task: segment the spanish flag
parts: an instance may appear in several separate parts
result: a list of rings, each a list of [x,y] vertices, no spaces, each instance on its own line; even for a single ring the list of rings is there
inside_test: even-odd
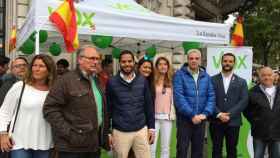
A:
[[[244,41],[243,26],[243,17],[240,16],[238,17],[237,18],[236,24],[232,35],[231,45],[234,46],[242,46],[244,45]]]
[[[16,48],[16,26],[13,26],[11,32],[11,34],[9,42],[9,50],[10,52]]]
[[[77,28],[76,15],[76,11],[75,9],[73,0],[64,0],[64,2],[50,15],[49,19],[58,29],[63,36],[66,47],[66,49],[68,52],[72,52],[79,47],[78,32]]]

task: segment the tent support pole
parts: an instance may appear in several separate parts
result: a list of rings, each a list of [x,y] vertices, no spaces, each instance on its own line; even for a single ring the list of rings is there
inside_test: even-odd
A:
[[[36,55],[40,54],[40,48],[39,35],[39,30],[35,31],[37,32],[35,38],[35,53]]]

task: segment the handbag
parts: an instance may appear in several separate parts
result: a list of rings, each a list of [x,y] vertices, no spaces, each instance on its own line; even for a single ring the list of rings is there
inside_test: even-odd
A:
[[[17,120],[18,114],[20,108],[22,97],[25,87],[25,82],[23,82],[23,85],[21,90],[19,99],[16,109],[15,114],[15,118],[13,124],[11,122],[10,125],[8,126],[8,130],[9,132],[8,134],[11,138],[12,133],[14,132],[15,124]],[[0,154],[0,158],[8,158],[10,157],[10,153],[8,152],[3,152],[1,153]]]
[[[173,99],[173,95],[171,95],[170,98],[171,102],[170,105],[170,109],[169,120],[174,121],[172,120],[176,120],[176,113]],[[173,94],[173,93],[174,92],[170,93]]]
[[[13,124],[10,124],[9,135],[11,136],[14,131],[15,126],[17,119],[21,103],[22,97],[25,87],[25,82],[23,82],[23,84],[20,95],[18,103],[16,109],[15,114],[15,118]]]

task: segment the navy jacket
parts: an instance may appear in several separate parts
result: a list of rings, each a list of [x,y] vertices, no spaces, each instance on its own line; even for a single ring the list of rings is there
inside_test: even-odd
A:
[[[251,89],[249,93],[249,103],[244,112],[244,114],[250,123],[251,125],[251,133],[253,137],[254,138],[266,140],[271,140],[280,141],[280,92],[280,88],[278,85],[277,87],[277,91],[275,96],[273,108],[270,107],[269,102],[266,96],[262,90],[261,89],[259,85],[257,85]]]
[[[127,82],[120,77],[120,73],[110,79],[108,83],[106,88],[107,102],[110,118],[112,119],[112,128],[115,129],[126,132],[136,131],[146,126],[150,128],[154,129],[155,124],[154,113],[154,109],[153,102],[149,85],[146,79],[142,75],[137,75],[131,83]]]
[[[175,73],[173,81],[174,91],[174,103],[176,108],[177,116],[178,117],[187,120],[191,121],[192,117],[195,115],[201,114],[205,114],[207,117],[212,115],[214,111],[215,103],[215,95],[214,90],[210,76],[207,74],[205,70],[201,68],[199,71],[198,82],[197,86],[196,87],[195,81],[191,74],[187,69],[187,64],[186,64],[182,66],[182,68]]]
[[[12,86],[12,85],[18,81],[19,81],[19,78],[18,78],[12,74],[7,74],[3,76],[2,85],[0,87],[0,107],[1,107],[5,97],[7,93]]]
[[[220,73],[212,77],[212,79],[215,91],[216,97],[216,102],[215,113],[213,116],[212,123],[221,123],[221,121],[220,120],[216,118],[217,114],[221,112],[229,112],[230,114],[230,120],[228,123],[229,126],[239,126],[243,123],[242,122],[241,114],[246,107],[248,103],[248,89],[247,85],[246,80],[243,79],[234,74],[233,75],[226,95],[225,93],[223,81],[222,74]]]

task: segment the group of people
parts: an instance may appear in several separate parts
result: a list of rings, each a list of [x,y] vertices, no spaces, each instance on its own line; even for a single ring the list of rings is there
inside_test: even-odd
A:
[[[77,50],[77,68],[71,71],[55,70],[70,66],[64,62],[55,63],[50,56],[42,54],[34,56],[30,64],[24,57],[18,57],[11,62],[11,72],[14,79],[3,80],[4,76],[0,75],[2,83],[0,90],[2,99],[0,111],[0,143],[2,152],[10,152],[11,158],[46,158],[55,152],[54,157],[65,158],[100,158],[101,148],[113,151],[113,156],[117,158],[125,158],[129,157],[144,158],[156,158],[157,143],[159,138],[161,147],[160,158],[170,158],[170,145],[173,122],[176,122],[177,134],[176,158],[187,158],[190,154],[192,158],[203,158],[203,149],[206,126],[206,121],[210,122],[210,135],[213,143],[212,158],[223,158],[223,140],[226,139],[227,158],[237,158],[237,147],[240,127],[242,123],[242,112],[249,121],[251,125],[255,158],[263,158],[267,146],[271,158],[280,158],[280,152],[280,99],[279,86],[274,84],[273,71],[268,67],[261,67],[259,73],[260,82],[249,91],[245,80],[234,73],[235,57],[233,53],[224,53],[221,61],[222,69],[220,73],[211,77],[201,65],[201,52],[197,49],[188,50],[187,63],[174,73],[172,66],[167,57],[161,56],[152,61],[144,58],[140,59],[137,64],[133,52],[126,50],[122,51],[119,58],[120,71],[114,76],[103,71],[105,63],[101,61],[103,56],[94,46],[86,45]],[[10,61],[0,59],[0,70]],[[191,145],[191,154],[187,152]]]

